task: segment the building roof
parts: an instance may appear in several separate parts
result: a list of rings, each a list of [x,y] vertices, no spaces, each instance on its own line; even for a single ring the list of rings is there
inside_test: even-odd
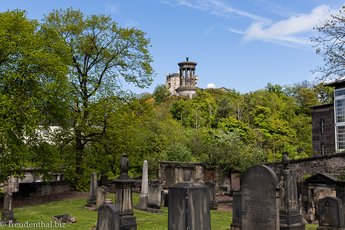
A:
[[[345,79],[341,78],[342,79],[339,79],[333,82],[323,84],[326,86],[337,87],[345,86]]]
[[[317,109],[326,108],[332,107],[335,105],[332,103],[328,104],[324,104],[312,106],[309,107],[313,109]]]
[[[310,177],[305,180],[305,183],[322,184],[345,184],[345,181],[333,175],[326,173],[318,173]]]

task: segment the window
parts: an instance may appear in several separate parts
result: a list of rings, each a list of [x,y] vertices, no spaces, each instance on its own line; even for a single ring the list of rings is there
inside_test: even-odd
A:
[[[336,112],[335,110],[336,114],[336,123],[338,123],[345,122],[345,98],[343,99],[336,99],[335,102]]]
[[[335,97],[338,97],[345,96],[345,89],[337,89],[334,94]]]
[[[345,149],[345,126],[338,126],[337,129],[337,150],[339,150],[344,151]]]
[[[343,88],[341,89],[336,89],[334,93],[334,114],[336,133],[336,152],[345,151],[345,89]]]

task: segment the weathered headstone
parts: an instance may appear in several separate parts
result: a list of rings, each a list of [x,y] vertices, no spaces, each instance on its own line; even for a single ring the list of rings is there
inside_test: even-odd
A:
[[[230,226],[230,229],[233,230],[241,230],[242,220],[242,210],[241,205],[242,207],[241,200],[241,191],[238,190],[236,191],[237,190],[233,191],[233,207],[232,222]]]
[[[14,216],[12,208],[12,193],[10,192],[6,192],[5,194],[3,206],[2,216],[1,221],[6,224],[11,223],[14,221]]]
[[[120,220],[119,211],[115,205],[111,204],[104,204],[98,208],[98,217],[96,230],[120,230]]]
[[[271,230],[279,230],[279,185],[277,176],[272,169],[265,166],[252,166],[243,175],[241,180],[242,204],[242,229],[247,230],[256,230],[260,229]]]
[[[342,202],[339,198],[333,197],[326,197],[319,200],[319,226],[316,230],[344,230],[345,228],[344,212]]]
[[[139,198],[139,209],[144,210],[148,209],[147,208],[148,198],[148,163],[146,159],[143,163],[142,181],[141,186],[141,192]]]
[[[157,178],[156,180],[152,180],[149,182],[148,197],[148,201],[147,206],[148,208],[159,209],[161,208],[161,185],[159,180]]]
[[[116,205],[119,210],[120,220],[120,230],[137,230],[136,218],[134,215],[133,211],[132,188],[134,187],[135,181],[131,179],[128,175],[129,162],[126,154],[124,154],[121,160],[121,175],[115,180],[116,200]]]
[[[216,210],[217,209],[216,192],[216,184],[212,182],[206,182],[205,184],[208,188],[210,203],[210,207],[212,210]]]
[[[179,230],[183,229],[194,230],[207,230],[211,229],[210,220],[210,216],[209,197],[208,192],[206,186],[200,184],[190,183],[179,183],[169,188],[169,196],[168,219],[168,230]]]
[[[99,186],[97,189],[96,204],[96,208],[98,208],[102,205],[103,205],[106,198],[107,191],[107,187],[103,186]]]
[[[90,188],[89,197],[87,201],[87,205],[92,206],[92,205],[96,205],[96,199],[98,183],[97,179],[97,175],[94,171],[91,175],[90,182]]]
[[[283,154],[283,161],[284,167],[280,171],[279,175],[280,179],[280,230],[305,230],[305,225],[302,220],[302,216],[301,216],[299,207],[298,198],[296,177],[294,171],[288,168],[288,164],[287,154]]]

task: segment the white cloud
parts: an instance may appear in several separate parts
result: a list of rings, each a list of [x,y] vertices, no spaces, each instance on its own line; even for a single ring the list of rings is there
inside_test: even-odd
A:
[[[239,9],[234,8],[228,4],[223,0],[162,0],[160,1],[172,7],[181,6],[192,8],[214,15],[227,18],[232,18],[236,16],[248,19],[252,21],[250,26],[245,29],[236,29],[232,28],[228,30],[233,33],[244,35],[243,41],[246,42],[257,40],[272,42],[281,45],[292,47],[311,45],[310,38],[314,27],[324,20],[330,17],[330,15],[338,12],[338,10],[331,9],[331,7],[327,5],[321,5],[312,9],[310,13],[294,15],[291,16],[290,12],[278,5],[272,5],[269,1],[261,0],[270,8],[275,11],[278,9],[280,13],[285,12],[280,16],[285,15],[287,19],[275,22],[270,19]],[[286,16],[289,12],[290,16]]]
[[[119,11],[119,6],[120,8],[119,4],[107,4],[107,9],[110,13],[115,14],[117,14]]]
[[[211,14],[224,17],[228,17],[239,16],[248,18],[257,21],[266,21],[268,20],[264,18],[254,14],[234,8],[226,4],[224,1],[220,0],[167,0],[162,0],[161,2],[173,7],[175,4],[195,9],[211,13]]]
[[[249,26],[245,32],[245,41],[258,40],[278,42],[285,42],[301,44],[310,44],[309,37],[303,36],[303,34],[309,33],[313,31],[313,27],[317,25],[323,20],[329,18],[331,13],[336,12],[329,7],[325,5],[320,5],[322,6],[315,7],[309,14],[295,15],[285,20],[279,21],[269,25],[265,25],[264,23],[260,22],[254,22]]]
[[[230,28],[229,31],[233,33],[239,34],[243,34],[246,32],[242,32],[244,31],[238,29]]]

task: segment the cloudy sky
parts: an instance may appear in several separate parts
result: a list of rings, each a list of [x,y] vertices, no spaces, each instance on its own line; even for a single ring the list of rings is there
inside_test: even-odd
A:
[[[70,7],[81,10],[87,14],[102,14],[109,15],[122,26],[133,26],[146,32],[151,41],[151,51],[154,61],[153,65],[156,75],[154,83],[148,89],[135,89],[130,86],[123,85],[137,93],[146,92],[152,92],[157,85],[164,84],[166,74],[178,71],[178,62],[183,61],[187,58],[198,63],[196,72],[199,76],[199,87],[205,88],[208,83],[213,83],[218,87],[232,88],[243,93],[263,88],[269,83],[284,85],[289,85],[307,80],[314,81],[316,75],[311,72],[323,63],[321,57],[316,54],[310,39],[316,32],[313,28],[332,14],[336,14],[345,2],[338,0],[236,0],[90,0],[1,0],[0,5],[1,12],[10,9],[23,9],[27,11],[30,18],[41,19],[53,9],[64,9]]]

